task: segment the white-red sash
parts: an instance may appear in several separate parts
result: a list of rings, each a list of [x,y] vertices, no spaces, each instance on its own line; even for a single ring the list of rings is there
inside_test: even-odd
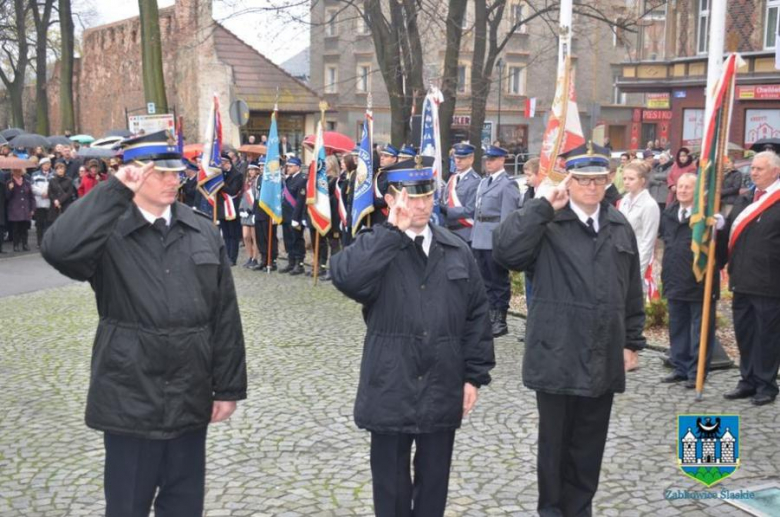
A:
[[[730,253],[737,240],[746,227],[774,204],[780,200],[780,188],[777,187],[778,183],[776,181],[767,191],[761,199],[750,204],[738,215],[733,224],[731,229],[728,248]]]
[[[448,189],[448,207],[463,207],[462,203],[459,198],[457,194],[456,186],[457,180],[456,182],[457,175],[453,175],[449,180]],[[471,218],[459,218],[458,222],[465,227],[473,227],[475,221]]]
[[[225,218],[225,220],[230,221],[235,220],[236,216],[235,207],[233,202],[233,198],[225,192],[219,192],[223,197],[223,203]]]
[[[342,230],[347,229],[347,213],[339,183],[338,181],[334,190],[334,192],[337,200],[337,204],[339,217],[341,221],[342,226]]]

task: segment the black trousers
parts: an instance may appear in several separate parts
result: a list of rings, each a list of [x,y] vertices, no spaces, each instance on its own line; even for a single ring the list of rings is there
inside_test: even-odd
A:
[[[509,271],[501,266],[493,259],[492,250],[473,250],[479,269],[485,285],[491,310],[498,310],[505,312],[509,309],[511,293],[511,287],[509,275]]]
[[[305,242],[302,228],[295,229],[287,222],[283,222],[282,226],[283,232],[283,238],[288,259],[293,264],[302,264],[305,256]]]
[[[148,517],[153,501],[156,517],[188,517],[203,515],[205,484],[205,450],[207,427],[169,440],[156,440],[132,437],[110,433],[103,434],[106,453],[104,487],[106,502],[106,517]]]
[[[371,464],[375,513],[376,517],[442,517],[445,511],[452,454],[455,434],[455,430],[443,432],[417,435],[407,434],[389,434],[371,433]],[[416,443],[416,450],[413,462],[414,468],[414,480],[412,480],[410,469],[412,443]]]
[[[612,392],[595,398],[567,395],[559,395],[537,392],[537,403],[540,417],[537,473],[539,489],[538,512],[541,517],[590,517],[592,513],[592,500],[597,490],[601,465],[608,429],[613,397]]]
[[[271,240],[271,258],[272,262],[276,262],[278,255],[278,242],[277,233],[278,225],[272,225],[270,236],[269,235],[269,226],[267,220],[259,221],[256,218],[255,228],[257,244],[261,257],[260,263],[264,266],[267,265],[268,257],[268,253],[269,237]]]
[[[40,247],[42,240],[43,236],[45,232],[51,224],[49,220],[49,208],[36,208],[34,215],[34,219],[35,223],[36,231],[37,246]]]
[[[28,245],[28,233],[30,226],[30,221],[11,221],[9,227],[10,227],[10,231],[13,235],[13,244],[15,248],[24,245]]]
[[[694,381],[697,375],[703,306],[703,301],[694,302],[669,299],[668,304],[670,351],[670,361],[676,373]],[[713,300],[712,308],[710,312],[705,371],[705,376],[709,371],[715,339],[715,313],[716,304]]]
[[[735,333],[740,355],[740,375],[739,388],[755,390],[757,394],[776,397],[778,393],[777,374],[780,367],[780,298],[774,298],[742,294],[734,292],[732,307]]]
[[[241,225],[239,217],[232,221],[224,220],[220,220],[220,226],[228,257],[235,266],[238,256],[239,244],[243,238]]]

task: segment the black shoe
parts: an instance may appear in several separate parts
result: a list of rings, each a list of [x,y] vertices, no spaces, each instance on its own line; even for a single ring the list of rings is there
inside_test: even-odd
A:
[[[23,251],[30,251],[30,249],[28,245],[27,244],[23,244],[22,247]]]
[[[271,271],[277,271],[278,267],[276,263],[277,262],[272,262],[271,267]]]
[[[289,263],[286,267],[279,270],[280,273],[289,273],[294,269],[294,265],[291,263]]]
[[[661,379],[662,384],[663,383],[675,383],[683,381],[684,381],[688,378],[686,376],[680,375],[675,372],[674,372]]]
[[[774,402],[775,396],[768,395],[764,394],[760,394],[752,397],[751,399],[751,403],[756,406],[761,406],[769,404]]]
[[[254,263],[253,259],[248,259],[242,266],[243,268],[247,268],[248,269],[252,267]]]
[[[13,249],[14,252],[19,252],[20,250],[20,248],[18,244],[14,244]]]
[[[695,389],[696,387],[696,380],[694,379],[686,379],[684,385],[686,389]]]
[[[750,398],[755,395],[755,390],[746,388],[741,388],[739,387],[734,390],[730,392],[724,394],[723,397],[728,400],[732,400]]]
[[[506,318],[507,314],[506,311],[500,311],[496,310],[496,318],[492,326],[492,331],[493,337],[499,337],[508,334],[508,327],[506,323]]]
[[[288,273],[292,276],[302,275],[305,271],[303,265],[299,264],[295,265],[293,269]]]

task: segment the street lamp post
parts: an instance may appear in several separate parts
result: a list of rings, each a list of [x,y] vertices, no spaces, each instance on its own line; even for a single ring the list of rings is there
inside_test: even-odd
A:
[[[498,79],[498,105],[497,128],[497,137],[496,139],[500,141],[501,115],[502,85],[503,71],[504,64],[503,59],[499,57],[497,61],[497,65],[499,74]]]

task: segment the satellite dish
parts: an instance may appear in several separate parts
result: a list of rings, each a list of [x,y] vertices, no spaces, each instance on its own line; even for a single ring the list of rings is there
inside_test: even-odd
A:
[[[249,119],[249,108],[246,102],[242,100],[236,100],[231,103],[229,110],[229,115],[232,122],[238,126],[245,126]]]

